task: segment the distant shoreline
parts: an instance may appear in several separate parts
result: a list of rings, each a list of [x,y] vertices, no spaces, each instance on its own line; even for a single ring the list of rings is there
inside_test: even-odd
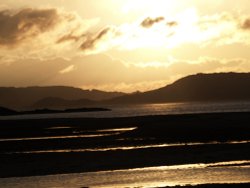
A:
[[[69,109],[61,110],[45,109],[41,109],[26,111],[17,111],[1,107],[0,114],[0,116],[6,116],[23,115],[41,114],[52,114],[65,113],[69,113],[86,112],[94,112],[107,111],[111,111],[111,109],[103,108],[84,108],[79,108]]]

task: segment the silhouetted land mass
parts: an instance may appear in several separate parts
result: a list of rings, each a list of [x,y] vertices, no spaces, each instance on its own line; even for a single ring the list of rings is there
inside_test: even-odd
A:
[[[7,108],[1,107],[0,108],[0,116],[16,115],[17,113],[18,112]]]
[[[32,110],[42,108],[64,109],[69,108],[80,108],[88,106],[99,106],[105,104],[119,104],[152,103],[179,102],[212,101],[243,101],[250,100],[250,73],[217,73],[215,74],[200,74],[188,76],[178,80],[172,84],[162,88],[146,92],[139,92],[131,94],[127,94],[116,92],[106,92],[95,90],[90,91],[77,88],[57,86],[45,87],[12,88],[0,88],[0,106],[1,106],[17,110]]]
[[[57,100],[76,101],[81,100],[86,100],[84,101],[79,101],[85,104],[86,103],[90,103],[90,101],[96,101],[105,100],[124,95],[124,93],[116,92],[107,92],[96,90],[83,90],[78,88],[59,86],[52,86],[48,87],[28,87],[24,88],[4,87],[0,87],[0,106],[2,106],[13,109],[34,109],[32,106],[39,101],[42,100],[47,100],[53,98]],[[64,108],[68,108],[66,105]]]
[[[178,80],[172,84],[162,88],[146,92],[127,95],[115,98],[108,101],[110,103],[153,103],[176,102],[183,102],[206,101],[241,101],[250,100],[250,73],[217,73],[213,74],[200,74],[188,76]]]
[[[86,112],[103,111],[110,111],[110,109],[102,108],[84,108],[70,109],[60,110],[44,109],[40,109],[29,111],[17,111],[2,107],[0,107],[0,116],[20,115],[31,114],[45,114],[62,113],[69,113],[82,112]]]

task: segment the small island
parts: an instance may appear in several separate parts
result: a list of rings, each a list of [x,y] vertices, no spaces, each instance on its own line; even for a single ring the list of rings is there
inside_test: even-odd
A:
[[[99,108],[95,107],[91,108],[82,108],[66,109],[62,110],[48,109],[39,109],[27,111],[17,111],[3,107],[0,107],[0,116],[6,116],[19,115],[36,114],[47,114],[64,113],[68,113],[85,112],[92,112],[107,111],[111,111],[111,109],[103,108]]]

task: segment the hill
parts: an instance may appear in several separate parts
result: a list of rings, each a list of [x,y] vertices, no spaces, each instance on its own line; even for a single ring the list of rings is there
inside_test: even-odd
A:
[[[216,73],[212,74],[199,74],[188,76],[178,80],[172,84],[171,84],[159,89],[141,93],[137,93],[114,98],[115,99],[108,100],[107,103],[118,103],[122,104],[127,103],[153,103],[176,102],[215,101],[239,101],[250,100],[250,73]]]
[[[116,97],[124,95],[124,93],[116,92],[107,92],[96,90],[83,90],[78,88],[61,86],[52,86],[48,87],[28,87],[24,88],[4,87],[0,87],[0,106],[5,106],[3,107],[19,110],[23,110],[30,109],[33,105],[39,101],[43,100],[54,98],[58,100],[74,101],[81,100],[89,100],[96,101],[107,100]]]
[[[78,88],[58,86],[44,87],[12,88],[0,87],[0,106],[17,110],[30,110],[47,108],[54,109],[79,108],[94,106],[99,106],[105,104],[125,104],[156,103],[175,102],[222,101],[250,101],[250,73],[216,73],[212,74],[200,74],[192,75],[182,78],[171,84],[159,89],[140,93],[127,94],[116,92],[106,92],[95,90],[83,90]]]
[[[0,116],[16,115],[18,114],[16,111],[6,108],[0,106]]]

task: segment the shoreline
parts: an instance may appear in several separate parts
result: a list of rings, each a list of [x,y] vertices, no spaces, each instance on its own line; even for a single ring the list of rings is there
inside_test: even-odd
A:
[[[27,111],[18,111],[6,108],[0,107],[0,118],[1,116],[4,117],[21,116],[22,115],[34,115],[51,114],[62,114],[69,113],[86,112],[98,112],[107,111],[111,111],[111,109],[105,108],[94,107],[88,108],[70,108],[62,110],[58,109],[48,109],[46,108],[42,109],[38,109]]]
[[[175,186],[169,187],[171,186],[161,187],[155,187],[158,188],[249,188],[250,186],[250,182],[248,183],[240,183],[236,184],[238,183],[233,184],[235,183],[231,184],[209,184],[193,185],[189,185],[179,186]]]

